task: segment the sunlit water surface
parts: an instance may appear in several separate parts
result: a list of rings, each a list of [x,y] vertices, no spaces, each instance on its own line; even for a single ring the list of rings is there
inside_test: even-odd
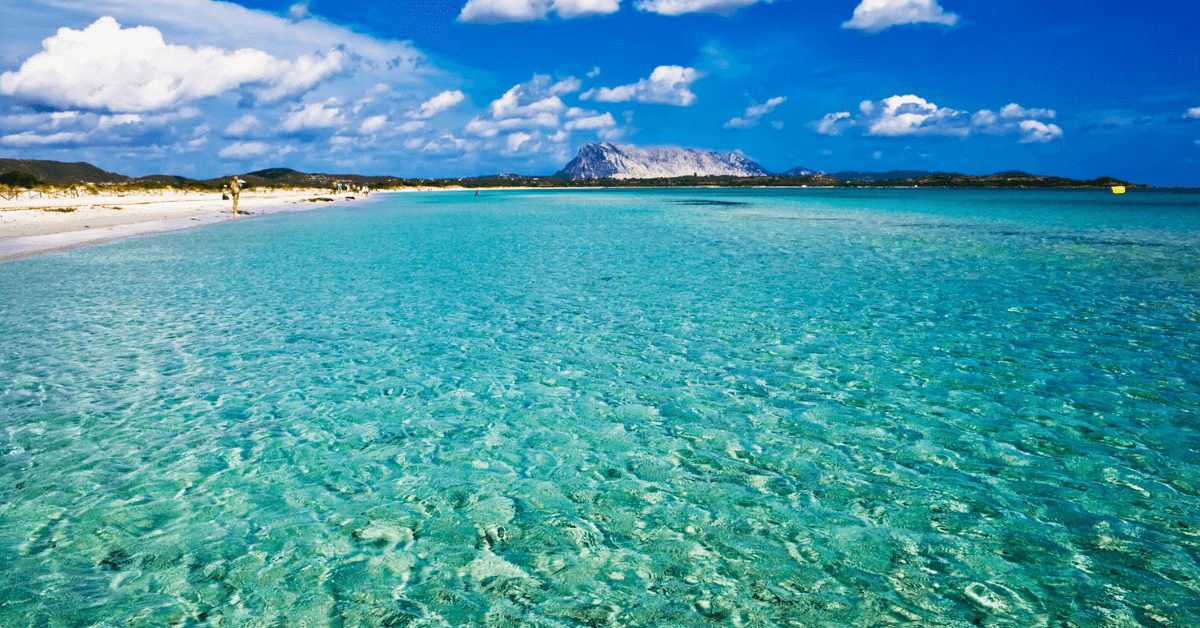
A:
[[[17,261],[0,269],[0,627],[748,626],[1183,627],[1200,625],[1200,195],[1144,192],[843,190],[744,191],[676,190],[398,194],[333,210],[259,218]]]

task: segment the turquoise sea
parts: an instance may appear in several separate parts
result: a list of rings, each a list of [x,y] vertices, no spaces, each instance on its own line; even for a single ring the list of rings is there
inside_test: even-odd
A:
[[[767,190],[678,189],[663,191],[503,191],[391,194],[326,210],[259,217],[0,264],[0,626],[7,628],[505,626],[584,627],[1187,627],[1200,626],[1200,194],[1143,191]]]

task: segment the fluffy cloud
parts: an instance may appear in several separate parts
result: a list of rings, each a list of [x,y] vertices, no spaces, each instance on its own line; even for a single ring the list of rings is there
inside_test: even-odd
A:
[[[464,152],[473,149],[475,144],[463,138],[456,137],[452,134],[447,134],[428,142],[421,148],[422,152],[433,154],[447,154]]]
[[[1184,117],[1189,118],[1200,119],[1200,107],[1195,107],[1187,110]]]
[[[842,24],[842,28],[862,30],[866,32],[875,33],[897,25],[929,23],[951,26],[957,24],[960,18],[957,14],[945,12],[936,0],[862,0],[853,13],[852,19]]]
[[[307,2],[299,2],[290,6],[287,13],[288,19],[294,22],[298,22],[310,17],[309,7]]]
[[[422,103],[418,109],[407,114],[406,117],[419,120],[427,120],[458,105],[465,100],[465,94],[461,91],[457,90],[451,91],[447,90]]]
[[[290,133],[304,130],[315,129],[336,128],[344,123],[344,118],[338,107],[327,107],[322,103],[311,103],[294,110],[285,116],[281,121],[281,128],[285,131]]]
[[[893,96],[879,101],[864,101],[860,104],[858,117],[852,117],[849,112],[828,113],[821,119],[810,123],[809,127],[818,133],[826,135],[838,135],[851,127],[863,128],[863,135],[885,137],[924,136],[945,136],[966,138],[976,133],[996,135],[1019,134],[1021,143],[1044,143],[1063,137],[1063,130],[1055,124],[1040,122],[1037,118],[1053,119],[1057,113],[1048,109],[1026,109],[1014,103],[1003,107],[998,114],[990,110],[982,110],[973,114],[963,111],[940,107],[916,95]]]
[[[577,118],[569,121],[563,125],[563,129],[567,131],[582,130],[602,130],[616,127],[616,122],[611,113],[606,113],[603,114]]]
[[[1020,143],[1045,143],[1063,137],[1063,130],[1055,124],[1046,124],[1036,120],[1023,120],[1018,123],[1021,133]]]
[[[467,134],[490,138],[506,132],[526,131],[538,128],[557,128],[561,121],[560,116],[568,110],[559,96],[578,90],[581,83],[577,78],[568,77],[555,81],[548,75],[535,75],[530,82],[516,85],[499,98],[488,104],[488,118],[476,117],[463,129]]]
[[[262,156],[270,151],[270,146],[262,142],[236,142],[219,151],[218,156],[224,159],[242,159]]]
[[[846,129],[854,125],[854,123],[849,112],[828,113],[821,119],[808,125],[819,134],[834,136],[840,135]]]
[[[538,155],[568,158],[563,148],[575,133],[588,134],[607,140],[620,138],[626,129],[619,126],[611,113],[566,106],[561,97],[580,89],[581,81],[573,76],[555,79],[547,75],[534,75],[530,81],[516,85],[489,104],[485,115],[475,117],[457,134],[444,135],[424,145],[420,150],[434,154],[451,154],[459,151],[468,155],[490,150],[505,156],[531,157]]]
[[[563,19],[570,19],[609,14],[619,11],[621,0],[468,0],[457,19],[462,22],[481,23],[490,24],[544,20],[552,13]]]
[[[638,0],[633,4],[638,10],[670,16],[677,16],[690,13],[714,13],[727,16],[744,7],[752,5],[761,1],[769,3],[775,0]]]
[[[860,115],[856,123],[865,129],[865,135],[891,137],[914,135],[942,135],[967,137],[971,132],[965,112],[940,107],[914,95],[887,97],[880,102],[864,101],[860,104]]]
[[[18,131],[0,135],[0,144],[17,147],[50,147],[69,148],[84,145],[129,145],[141,142],[157,142],[162,140],[166,129],[176,127],[182,130],[191,127],[196,134],[188,143],[198,146],[195,140],[208,131],[208,127],[188,125],[201,113],[195,109],[186,107],[178,111],[154,114],[124,114],[106,115],[73,111],[0,116],[0,131]],[[177,151],[187,152],[182,142]]]
[[[242,137],[260,134],[263,128],[261,121],[255,116],[251,114],[245,114],[228,125],[225,129],[223,134],[227,137]]]
[[[506,141],[506,151],[509,153],[516,153],[522,145],[527,143],[533,136],[527,133],[517,132],[507,136]]]
[[[322,56],[302,55],[294,61],[280,60],[261,50],[244,48],[232,51],[210,46],[193,47],[166,44],[159,29],[143,26],[125,29],[112,17],[103,17],[80,32],[65,27],[42,42],[43,51],[26,60],[17,71],[0,74],[0,93],[19,96],[57,106],[99,109],[117,112],[142,112],[174,108],[192,101],[216,96],[244,86],[256,86],[259,99],[269,102],[304,93],[323,81],[348,69],[348,59],[346,53],[335,49]]]
[[[387,115],[377,115],[366,118],[361,124],[359,130],[361,133],[368,134],[375,133],[385,128],[387,124]]]
[[[689,89],[692,83],[706,75],[696,69],[677,66],[659,66],[654,70],[649,78],[640,80],[636,83],[612,88],[591,89],[580,95],[580,99],[614,103],[633,101],[650,104],[662,104],[680,106],[689,106],[695,102],[697,96]]]
[[[758,125],[760,118],[774,110],[779,105],[786,101],[786,97],[775,97],[762,104],[752,104],[748,106],[742,117],[735,117],[725,123],[724,128],[729,129],[742,129],[751,128]]]

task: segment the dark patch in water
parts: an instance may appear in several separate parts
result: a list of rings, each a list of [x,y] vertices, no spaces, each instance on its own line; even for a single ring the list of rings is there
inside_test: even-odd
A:
[[[1121,240],[1113,240],[1090,237],[1083,235],[1053,234],[1035,231],[1024,231],[979,229],[976,225],[964,224],[906,223],[893,225],[897,227],[928,229],[948,229],[973,231],[981,235],[987,235],[1011,237],[1022,236],[1049,241],[1069,242],[1075,244],[1107,246],[1177,247],[1188,248],[1187,244],[1180,245],[1160,242]]]
[[[112,571],[120,571],[128,566],[133,562],[133,558],[127,554],[123,549],[116,549],[109,553],[105,559],[100,562],[101,566]]]
[[[705,199],[678,199],[669,201],[669,202],[680,205],[697,206],[741,206],[748,205],[751,203],[740,201],[732,201]]]

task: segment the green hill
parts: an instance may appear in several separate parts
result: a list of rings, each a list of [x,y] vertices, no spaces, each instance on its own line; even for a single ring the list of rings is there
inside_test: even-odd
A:
[[[131,177],[105,171],[85,162],[69,163],[45,160],[25,160],[0,158],[0,172],[19,171],[30,174],[51,183],[67,184],[82,183],[118,183],[132,181]]]
[[[4,185],[16,188],[32,188],[47,185],[46,181],[26,172],[18,171],[14,170],[0,174],[0,185]]]

